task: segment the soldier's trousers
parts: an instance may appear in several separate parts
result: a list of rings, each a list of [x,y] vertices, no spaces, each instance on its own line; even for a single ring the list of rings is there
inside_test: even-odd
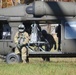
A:
[[[23,62],[26,62],[27,55],[27,51],[26,47],[23,47],[19,50],[16,46],[15,51],[15,53],[18,54],[20,54]]]

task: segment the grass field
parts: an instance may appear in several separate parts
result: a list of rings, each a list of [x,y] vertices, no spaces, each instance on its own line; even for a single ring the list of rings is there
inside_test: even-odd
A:
[[[63,75],[76,75],[76,58],[65,58],[67,59],[63,58],[52,58],[50,62],[45,62],[40,58],[30,58],[30,62],[25,64],[21,63],[17,64],[6,64],[5,62],[1,61],[0,64],[0,75],[60,75],[58,74]]]

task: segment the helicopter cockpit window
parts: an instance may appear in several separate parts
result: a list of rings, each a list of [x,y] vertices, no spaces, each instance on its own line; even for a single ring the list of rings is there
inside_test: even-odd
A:
[[[6,40],[10,40],[11,38],[11,28],[8,23],[2,23],[0,27],[0,41],[2,39]]]
[[[6,39],[11,39],[11,29],[9,25],[3,25],[3,37],[1,38]]]
[[[65,38],[68,39],[76,39],[76,22],[68,22],[67,24],[66,22],[65,29]]]

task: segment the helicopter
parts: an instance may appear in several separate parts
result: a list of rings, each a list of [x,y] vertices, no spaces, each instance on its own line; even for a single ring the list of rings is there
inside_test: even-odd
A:
[[[29,57],[47,57],[45,56],[54,57],[76,57],[76,16],[75,18],[76,14],[76,10],[75,6],[76,7],[75,3],[71,2],[57,2],[49,1],[51,2],[39,1],[33,1],[32,3],[26,4],[22,4],[15,6],[14,6],[7,8],[0,9],[0,55],[4,56],[6,60],[6,62],[10,64],[10,63],[19,62],[20,62],[20,56],[15,54],[14,52],[15,44],[13,39],[15,34],[18,30],[18,25],[20,24],[24,24],[26,28],[26,30],[29,34],[30,36],[33,33],[37,34],[36,35],[35,40],[32,40],[32,36],[30,41],[27,46],[28,50],[27,59],[29,59]],[[39,39],[37,39],[41,37],[40,36],[39,31],[41,34],[41,30],[38,31],[38,25],[41,24],[45,24],[49,22],[51,24],[61,24],[61,51],[59,52],[55,52],[47,51],[41,47],[44,46],[46,47],[48,45],[48,41],[42,41]],[[31,44],[32,46],[36,46],[37,51],[34,51],[31,47],[30,49]],[[31,26],[32,24],[32,28]],[[7,34],[9,35],[6,35]]]

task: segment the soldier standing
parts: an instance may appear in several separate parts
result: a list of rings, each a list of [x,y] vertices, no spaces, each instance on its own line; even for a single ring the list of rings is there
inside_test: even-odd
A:
[[[18,26],[18,30],[20,30],[15,34],[14,41],[16,45],[15,52],[16,54],[20,54],[21,56],[21,58],[24,64],[25,63],[27,62],[27,50],[26,46],[29,41],[29,36],[27,32],[25,32],[25,26],[22,24]]]
[[[50,51],[54,46],[54,50],[56,50],[56,42],[52,35],[47,33],[46,30],[42,30],[42,41],[44,41],[48,43],[49,44],[46,44],[45,52],[46,51]],[[43,60],[48,61],[50,61],[50,57],[48,55],[47,57],[43,57]]]

